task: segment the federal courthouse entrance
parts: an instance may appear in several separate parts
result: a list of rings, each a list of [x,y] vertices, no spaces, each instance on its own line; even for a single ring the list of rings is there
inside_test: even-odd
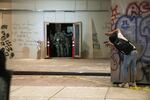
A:
[[[46,58],[55,57],[74,57],[72,58],[76,57],[80,58],[81,56],[81,23],[45,23],[45,45],[47,50],[46,51]]]

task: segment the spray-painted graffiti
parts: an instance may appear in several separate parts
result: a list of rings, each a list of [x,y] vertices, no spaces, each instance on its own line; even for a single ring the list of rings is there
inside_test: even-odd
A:
[[[111,13],[112,11],[111,18],[111,30],[113,30],[116,22],[118,18],[117,18],[119,14],[118,11],[118,5],[114,5],[116,6],[113,8],[111,8]]]
[[[139,56],[137,64],[138,66],[138,72],[142,74],[138,75],[142,77],[138,78],[139,81],[143,81],[145,78],[148,81],[150,81],[149,79],[150,77],[150,43],[150,2],[142,1],[144,2],[132,2],[128,5],[126,9],[126,13],[118,17],[117,18],[117,22],[116,20],[115,27],[113,26],[114,28],[120,28],[128,39],[136,44],[137,48],[140,48],[139,52]],[[119,65],[113,65],[113,67],[120,66],[120,63],[117,64]],[[116,63],[115,61],[114,63]]]
[[[14,56],[13,49],[12,48],[12,44],[9,39],[9,33],[7,33],[8,25],[2,25],[1,28],[1,43],[0,41],[1,45],[1,49],[3,49],[5,53],[5,55],[9,57],[9,58],[13,58]]]
[[[149,63],[150,61],[150,51],[149,53],[150,47],[150,35],[149,37],[150,33],[150,8],[149,10],[150,4],[147,2],[143,2],[139,4],[139,7],[137,3],[133,3],[129,4],[129,6],[127,8],[126,15],[123,15],[119,17],[117,23],[116,22],[116,27],[121,28],[131,41],[138,43],[142,46],[143,46],[143,47],[140,58],[143,61],[141,62]],[[143,16],[142,13],[145,13]],[[145,5],[145,7],[142,6]],[[133,15],[137,14],[136,15],[136,16]],[[136,6],[136,11],[135,9]],[[137,10],[138,8],[138,12]],[[129,9],[130,8],[132,9]]]
[[[140,21],[139,30],[140,36],[144,39],[144,43],[141,44],[144,46],[141,56],[142,63],[143,62],[148,64],[149,62],[150,64],[150,15],[149,15],[145,17]]]
[[[139,5],[137,2],[133,2],[128,5],[126,11],[126,15],[129,16],[137,16],[141,15],[145,13],[148,13],[150,10],[150,3],[146,1],[141,2]]]
[[[137,17],[136,19],[129,16],[124,15],[120,17],[119,16],[117,23],[116,21],[116,26],[115,27],[122,29],[124,31],[125,35],[129,37],[130,41],[135,41],[137,38],[135,34],[137,34],[137,30],[138,31],[136,27],[137,27]]]

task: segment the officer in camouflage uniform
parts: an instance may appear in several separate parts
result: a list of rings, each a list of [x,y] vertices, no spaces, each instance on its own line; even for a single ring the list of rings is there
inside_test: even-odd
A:
[[[65,36],[64,32],[60,32],[60,41],[61,39],[60,47],[60,51],[61,57],[62,57],[66,56],[65,51]]]
[[[64,31],[63,30],[64,37],[65,35],[65,41],[64,39],[65,43],[64,45],[66,46],[64,48],[65,56],[70,56],[70,52],[71,44],[72,40],[69,40],[73,38],[71,38],[72,36],[72,34],[71,33],[67,33]]]
[[[54,44],[56,48],[57,56],[60,57],[60,40],[61,42],[60,37],[60,32],[56,32],[54,36]]]

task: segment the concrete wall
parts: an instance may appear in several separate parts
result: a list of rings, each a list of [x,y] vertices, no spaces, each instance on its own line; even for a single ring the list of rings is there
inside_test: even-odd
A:
[[[0,0],[0,8],[11,9],[12,8],[11,4],[12,6],[11,1],[12,0]]]
[[[108,48],[104,47],[103,42],[107,37],[105,37],[102,33],[108,30],[107,24],[109,19],[110,19],[110,11],[109,13],[110,5],[110,0],[12,0],[12,2],[8,2],[9,0],[6,2],[0,2],[0,5],[5,4],[11,6],[4,6],[0,7],[1,8],[8,8],[14,10],[11,12],[6,12],[11,15],[11,18],[8,18],[7,21],[5,20],[3,24],[6,22],[11,22],[12,23],[8,23],[12,30],[10,32],[12,36],[13,50],[15,54],[15,58],[37,58],[37,48],[36,41],[40,40],[44,42],[44,22],[53,22],[58,23],[56,22],[65,23],[82,22],[82,54],[83,58],[108,58],[110,52]],[[95,43],[94,41],[95,37],[97,39]],[[95,47],[93,49],[93,43]],[[93,34],[97,34],[98,35],[93,35]]]
[[[150,1],[148,0],[112,0],[112,12],[111,19],[112,31],[116,26],[124,31],[124,35],[136,46],[138,51],[138,55],[137,68],[138,68],[137,73],[138,71],[137,80],[139,82],[150,82]],[[120,66],[119,63],[115,66],[112,64],[117,71],[118,69],[115,67]],[[117,78],[116,76],[120,77],[117,75],[114,77]],[[116,54],[111,54],[114,55]],[[114,61],[116,60],[112,60]],[[113,62],[115,63],[117,62]]]

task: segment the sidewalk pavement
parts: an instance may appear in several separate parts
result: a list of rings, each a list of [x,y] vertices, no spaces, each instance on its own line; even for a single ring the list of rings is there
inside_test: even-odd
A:
[[[77,72],[93,72],[102,73],[100,72],[106,73],[110,73],[110,60],[108,59],[80,59],[64,58],[52,58],[50,59],[11,59],[7,60],[7,69],[15,71],[29,71],[46,72]]]
[[[11,89],[10,100],[150,100],[150,91],[138,90],[134,90],[125,88],[111,87],[72,87],[66,86],[68,87],[60,86],[12,86]]]
[[[88,76],[80,78],[68,77],[64,79],[64,77],[55,79],[55,77],[50,79],[51,76],[46,76],[46,78],[42,77],[37,77],[26,76],[22,78],[22,76],[17,76],[13,78],[13,80],[10,92],[10,100],[150,100],[150,90],[145,90],[141,89],[139,90],[135,90],[128,88],[121,88],[115,87],[111,85],[110,78],[106,78],[103,80],[98,77],[102,76],[95,77],[97,78],[92,78]],[[7,69],[9,69],[15,71],[36,71],[63,72],[109,72],[110,74],[110,61],[108,60],[96,59],[72,59],[56,58],[54,59],[41,59],[37,60],[29,59],[18,60],[16,59],[8,60],[7,63]],[[70,86],[67,82],[65,86],[64,84],[67,80],[69,81],[71,85]],[[75,82],[78,86],[74,85]],[[47,85],[41,85],[43,84],[49,84]],[[24,86],[23,82],[25,82]],[[100,83],[103,82],[103,84]],[[87,83],[86,85],[84,84]]]

